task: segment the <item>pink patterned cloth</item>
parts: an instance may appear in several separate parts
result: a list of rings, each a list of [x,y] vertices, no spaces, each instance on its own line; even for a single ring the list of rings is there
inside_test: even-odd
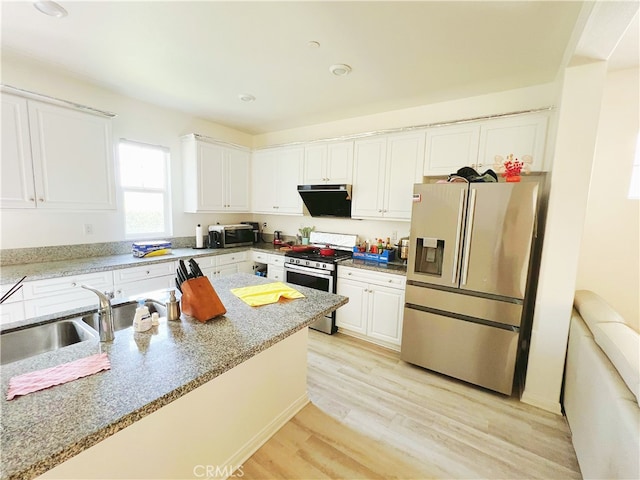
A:
[[[11,400],[17,396],[24,395],[97,373],[101,371],[110,369],[110,362],[106,353],[101,353],[49,368],[31,372],[10,378],[9,387],[7,394],[7,400]]]

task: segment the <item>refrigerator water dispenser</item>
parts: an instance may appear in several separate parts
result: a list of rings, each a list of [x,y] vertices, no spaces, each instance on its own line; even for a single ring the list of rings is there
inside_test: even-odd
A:
[[[442,267],[445,241],[440,239],[425,237],[416,238],[417,243],[416,247],[415,268],[415,272],[423,273],[440,276],[442,275]]]

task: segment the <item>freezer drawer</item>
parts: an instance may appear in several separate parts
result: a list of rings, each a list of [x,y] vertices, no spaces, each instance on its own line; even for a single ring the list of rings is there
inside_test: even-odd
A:
[[[407,362],[459,379],[505,394],[511,395],[517,351],[518,332],[479,324],[405,307],[401,354],[401,359]]]
[[[521,323],[522,312],[523,308],[521,303],[514,303],[441,290],[413,285],[406,285],[406,303],[418,305],[466,316],[479,318],[488,321],[519,327]]]

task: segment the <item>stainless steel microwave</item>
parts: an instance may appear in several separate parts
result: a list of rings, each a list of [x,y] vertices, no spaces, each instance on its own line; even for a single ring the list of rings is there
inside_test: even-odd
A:
[[[210,225],[208,228],[209,248],[228,248],[253,245],[254,241],[254,235],[252,225],[236,224],[232,225]]]

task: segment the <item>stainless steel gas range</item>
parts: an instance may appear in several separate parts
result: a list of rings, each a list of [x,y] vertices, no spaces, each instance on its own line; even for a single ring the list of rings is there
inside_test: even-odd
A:
[[[353,249],[357,240],[357,235],[338,234],[323,232],[311,232],[309,249],[305,251],[290,251],[285,254],[285,282],[333,293],[336,293],[337,266],[339,261],[351,258]],[[337,330],[335,323],[335,311],[332,314],[315,322],[310,328],[329,334],[334,334]]]

